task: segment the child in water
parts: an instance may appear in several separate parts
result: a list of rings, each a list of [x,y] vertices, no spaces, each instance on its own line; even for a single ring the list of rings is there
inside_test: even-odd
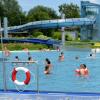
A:
[[[17,56],[15,56],[15,61],[19,61],[19,57]]]
[[[64,53],[62,51],[59,57],[59,61],[64,61]]]
[[[31,56],[29,57],[28,58],[29,64],[33,63],[34,61],[34,63],[38,61],[33,60]]]
[[[95,59],[96,58],[96,54],[94,53],[92,53],[91,52],[90,57]]]
[[[4,49],[4,53],[6,57],[10,56],[11,53],[10,52],[5,45]]]
[[[30,53],[29,50],[27,49],[29,48],[23,48],[23,52],[24,50],[28,55],[29,57]]]
[[[60,51],[60,49],[58,45],[56,49],[58,51]]]
[[[81,64],[79,69],[76,69],[76,74],[79,76],[88,76],[88,72],[89,73],[87,68],[85,64]]]
[[[45,68],[44,73],[46,74],[50,74],[51,64],[50,60],[47,58],[45,60]]]

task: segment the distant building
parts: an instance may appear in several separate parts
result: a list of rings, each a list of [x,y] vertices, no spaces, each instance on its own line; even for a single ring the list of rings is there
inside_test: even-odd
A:
[[[93,40],[100,41],[100,5],[92,3],[91,3],[88,1],[82,1],[81,4],[81,17],[84,18],[85,17],[95,20],[95,23],[90,25],[86,26],[85,25],[81,26],[81,32],[80,37],[81,35],[81,40]]]

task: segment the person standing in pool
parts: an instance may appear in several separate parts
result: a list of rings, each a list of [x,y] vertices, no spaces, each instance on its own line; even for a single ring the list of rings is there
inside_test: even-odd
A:
[[[47,57],[45,60],[45,68],[44,73],[46,74],[50,74],[51,66],[51,62]]]
[[[85,64],[81,64],[79,69],[76,69],[76,74],[79,76],[88,76],[89,72],[87,66]]]
[[[19,61],[19,57],[17,56],[15,56],[15,61]]]
[[[59,61],[64,61],[64,53],[62,51],[59,57]]]
[[[20,63],[18,63],[20,60],[18,56],[15,56],[15,61],[14,65],[17,66],[19,66]]]
[[[10,56],[11,53],[10,52],[5,45],[4,49],[4,53],[6,57]]]
[[[33,60],[31,56],[29,57],[28,58],[29,64],[34,62],[34,63],[38,61]]]
[[[60,47],[58,45],[56,49],[58,51],[60,51]]]
[[[28,61],[33,61],[32,57],[28,57]]]
[[[95,59],[96,58],[96,54],[95,53],[91,53],[90,55],[90,59],[91,58]]]
[[[23,48],[23,52],[24,50],[28,55],[29,57],[30,53],[29,50],[27,49],[29,48]]]

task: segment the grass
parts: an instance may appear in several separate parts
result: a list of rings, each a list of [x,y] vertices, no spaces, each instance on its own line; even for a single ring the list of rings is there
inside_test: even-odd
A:
[[[100,42],[90,41],[66,41],[66,46],[71,46],[79,48],[100,48]]]
[[[3,45],[5,46],[10,50],[23,50],[24,48],[28,48],[30,50],[36,50],[43,49],[45,49],[43,48],[48,49],[48,46],[43,44],[39,44],[25,43],[9,43],[7,44],[7,43]],[[1,49],[1,44],[0,46],[0,51]],[[51,46],[50,48],[52,48]]]
[[[34,50],[45,49],[43,48],[47,49],[50,48],[48,49],[53,49],[53,47],[48,47],[48,46],[44,44],[40,44],[26,43],[8,43],[3,45],[5,46],[10,50],[23,50],[23,48],[28,48],[30,50]],[[66,41],[65,45],[68,46],[72,46],[78,48],[100,48],[100,42],[88,41]],[[1,49],[1,43],[0,45],[0,51]]]

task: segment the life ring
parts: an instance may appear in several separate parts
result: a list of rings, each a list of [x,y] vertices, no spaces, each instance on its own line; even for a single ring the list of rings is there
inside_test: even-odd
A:
[[[29,84],[31,75],[28,69],[23,67],[17,67],[16,69],[15,67],[12,73],[12,80],[15,84],[20,85],[28,85]],[[26,78],[23,82],[19,82],[16,78],[16,75],[19,70],[21,70],[25,72],[26,74]]]

